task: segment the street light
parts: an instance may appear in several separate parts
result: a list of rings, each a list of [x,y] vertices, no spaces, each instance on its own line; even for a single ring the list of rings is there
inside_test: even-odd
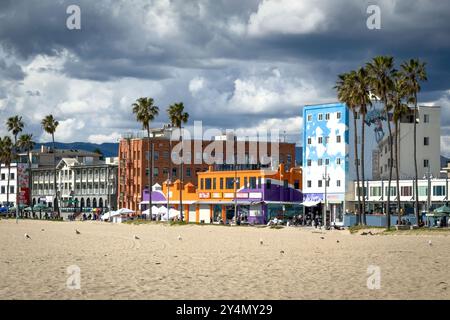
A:
[[[426,179],[428,180],[428,184],[427,201],[427,212],[431,211],[430,210],[431,204],[431,179],[433,179],[434,178],[432,174],[430,172],[428,166],[427,174],[423,176],[424,181]]]
[[[328,205],[327,198],[327,186],[330,180],[330,177],[328,173],[327,172],[327,165],[325,165],[325,172],[322,176],[322,180],[323,179],[325,183],[324,190],[325,190],[324,195],[324,200],[323,219],[323,226],[326,227],[326,221]],[[330,219],[331,221],[331,216]]]

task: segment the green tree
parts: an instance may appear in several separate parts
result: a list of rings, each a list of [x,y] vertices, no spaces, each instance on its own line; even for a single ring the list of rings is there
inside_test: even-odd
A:
[[[156,117],[159,113],[159,109],[154,103],[154,99],[149,97],[142,97],[137,99],[135,103],[132,104],[132,110],[136,117],[136,120],[141,123],[144,130],[146,130],[147,134],[148,147],[149,149],[147,160],[148,160],[148,177],[149,207],[150,213],[152,209],[152,201],[151,194],[152,196],[153,174],[153,151],[152,149],[153,143],[150,138],[150,124]]]
[[[181,129],[183,124],[187,123],[189,118],[189,114],[184,111],[184,104],[181,102],[170,105],[167,110],[169,119],[173,127],[179,128],[180,132],[180,140],[183,144]],[[182,221],[184,217],[183,213],[182,192],[184,187],[183,180],[183,172],[184,152],[182,153],[180,164],[180,203],[180,216]]]
[[[377,96],[384,106],[384,111],[387,123],[388,131],[389,135],[388,139],[390,154],[390,158],[388,162],[389,170],[388,190],[387,197],[386,213],[387,215],[387,229],[390,229],[390,207],[391,187],[393,168],[394,151],[393,148],[393,138],[391,126],[391,120],[389,115],[391,106],[388,102],[388,94],[394,84],[392,78],[395,71],[394,68],[394,61],[393,57],[387,56],[377,56],[370,62],[365,65],[368,72],[370,80],[370,91]]]
[[[59,123],[51,114],[49,115],[48,115],[42,119],[41,124],[42,127],[45,132],[51,135],[52,139],[53,164],[54,174],[54,188],[55,194],[53,204],[54,211],[58,213],[58,217],[59,215],[59,202],[57,181],[56,158],[55,137],[55,133],[57,128],[59,124]]]
[[[414,122],[413,145],[414,162],[415,172],[415,211],[416,223],[419,224],[419,211],[418,188],[418,177],[417,154],[417,125],[418,119],[417,96],[421,89],[420,81],[427,81],[427,76],[425,67],[425,63],[417,59],[411,59],[407,62],[403,62],[401,66],[401,71],[405,80],[407,88],[408,94],[408,102],[414,105]],[[430,190],[427,192],[431,192]]]

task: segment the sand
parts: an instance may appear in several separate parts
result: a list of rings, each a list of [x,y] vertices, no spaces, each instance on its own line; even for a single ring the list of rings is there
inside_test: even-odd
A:
[[[450,299],[450,235],[381,235],[371,236],[351,235],[346,231],[329,231],[320,233],[312,229],[292,228],[274,229],[249,227],[200,226],[196,225],[183,226],[114,224],[98,222],[66,222],[28,221],[0,220],[0,299],[7,299]],[[80,267],[80,289],[70,289],[65,285],[68,277],[67,268],[72,265]],[[369,289],[367,284],[369,265],[379,266],[380,274],[380,289]],[[32,238],[26,239],[25,232]],[[75,234],[77,228],[82,234]]]

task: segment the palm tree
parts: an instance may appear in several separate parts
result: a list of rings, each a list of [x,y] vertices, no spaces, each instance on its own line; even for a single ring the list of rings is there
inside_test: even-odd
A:
[[[400,212],[401,204],[400,199],[399,172],[399,168],[400,164],[399,160],[400,126],[399,126],[401,118],[409,112],[409,109],[406,103],[404,103],[408,93],[405,81],[400,72],[395,72],[393,75],[393,85],[392,89],[388,94],[388,102],[390,105],[390,109],[393,110],[394,133],[395,135],[395,157],[396,177],[397,197],[397,201],[398,219],[400,222]]]
[[[359,106],[359,112],[361,120],[361,175],[363,195],[362,206],[362,224],[365,225],[366,223],[366,196],[367,194],[365,184],[365,128],[366,124],[365,122],[367,111],[368,106],[372,104],[370,97],[370,92],[369,81],[370,81],[367,70],[364,68],[360,68],[355,72],[354,72],[352,77],[353,87],[354,103]]]
[[[35,145],[32,134],[24,134],[19,137],[18,142],[18,146],[22,151],[26,151],[27,153],[28,175],[28,179],[29,197],[28,202],[29,200],[29,204],[32,208],[32,203],[31,199],[32,195],[32,179],[31,162],[30,155]]]
[[[16,161],[16,168],[18,168],[17,153],[18,153],[17,138],[19,133],[22,132],[24,125],[23,121],[21,116],[16,115],[12,117],[8,118],[6,123],[8,131],[12,133],[14,137],[13,158],[14,161]],[[18,198],[19,190],[16,190],[16,219],[18,219],[19,215],[19,203]],[[18,187],[18,185],[15,186]]]
[[[407,62],[404,62],[401,66],[401,70],[405,79],[409,97],[408,102],[414,104],[414,134],[413,138],[414,142],[413,151],[414,155],[415,177],[415,208],[416,224],[419,225],[419,212],[418,189],[418,177],[417,154],[417,120],[418,122],[417,95],[419,91],[420,93],[421,87],[419,81],[426,81],[427,77],[425,67],[425,63],[419,61],[419,59],[411,59]],[[428,192],[432,192],[429,189]]]
[[[152,148],[153,144],[150,140],[150,124],[156,117],[159,113],[159,109],[154,103],[153,98],[147,97],[142,97],[137,99],[135,103],[132,104],[133,112],[136,116],[136,120],[142,124],[143,129],[147,131],[147,136],[149,148],[148,159],[147,157],[148,163],[149,173],[148,177],[149,207],[150,213],[152,209],[152,199],[153,171],[153,152]]]
[[[54,115],[49,114],[41,121],[41,125],[43,129],[46,133],[50,134],[52,138],[53,159],[54,175],[54,184],[55,198],[53,202],[54,211],[57,212],[59,217],[59,214],[58,191],[56,175],[57,172],[56,167],[56,155],[55,140],[54,136],[59,123],[53,116]]]
[[[9,202],[10,184],[10,173],[11,163],[13,160],[13,144],[11,139],[9,136],[5,136],[2,140],[0,137],[0,161],[8,168],[7,183],[7,206],[8,212],[10,206]]]
[[[360,185],[359,164],[358,149],[358,140],[357,123],[358,107],[355,103],[352,89],[353,85],[354,72],[352,73],[344,73],[339,75],[335,87],[339,101],[344,102],[353,114],[354,132],[354,142],[355,164],[357,183],[358,209],[360,213],[362,210],[361,198]],[[359,223],[362,221],[358,221]]]
[[[188,123],[189,115],[187,112],[184,112],[184,104],[181,102],[171,105],[167,110],[169,119],[173,127],[176,127],[180,129],[180,140],[182,143],[182,137],[181,130],[182,124]],[[183,205],[182,201],[183,181],[183,162],[184,162],[183,158],[183,154],[180,163],[180,217],[183,222]]]
[[[394,62],[393,57],[387,56],[377,56],[370,62],[366,64],[366,68],[369,74],[370,80],[370,88],[373,94],[375,94],[381,101],[384,105],[384,110],[388,128],[389,138],[390,158],[388,162],[389,168],[389,174],[387,198],[387,207],[386,211],[387,217],[387,229],[390,229],[390,204],[391,186],[394,154],[393,149],[393,140],[391,127],[389,114],[390,110],[390,106],[388,102],[388,93],[391,89],[393,84],[392,78],[394,71]]]

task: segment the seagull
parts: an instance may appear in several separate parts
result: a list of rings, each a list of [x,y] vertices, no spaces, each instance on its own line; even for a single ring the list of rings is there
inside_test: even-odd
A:
[[[134,239],[139,240],[140,238],[136,235],[134,235]]]
[[[181,235],[178,235],[178,240],[182,240],[182,239]]]
[[[432,241],[430,239],[428,242],[429,246],[432,246]]]
[[[261,246],[262,244],[263,246],[263,241],[261,237],[259,241]]]
[[[341,241],[338,240],[335,242],[339,243]]]
[[[285,253],[284,250],[281,250],[280,253],[283,254]]]
[[[46,230],[42,229],[41,229],[42,232]]]
[[[76,229],[76,231],[75,229],[76,234],[81,234],[81,232]]]
[[[324,237],[320,237],[322,239],[326,239]]]
[[[31,239],[31,237],[26,233],[25,232],[24,237],[27,239]]]

